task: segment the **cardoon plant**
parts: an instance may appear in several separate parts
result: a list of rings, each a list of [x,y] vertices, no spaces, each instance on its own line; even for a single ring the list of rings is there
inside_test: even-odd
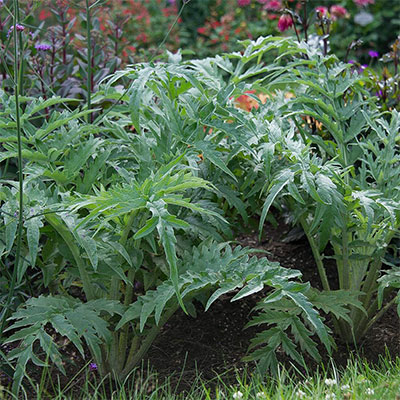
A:
[[[93,99],[93,104],[107,100],[123,99],[98,126],[79,121],[92,110],[52,112],[48,121],[44,118],[37,120],[45,108],[66,99],[33,100],[23,115],[25,140],[22,144],[27,160],[25,167],[28,208],[23,217],[23,237],[21,243],[25,261],[17,271],[19,280],[28,268],[40,268],[45,286],[51,294],[31,298],[12,315],[7,341],[20,344],[7,355],[11,362],[15,362],[14,391],[18,391],[29,360],[42,367],[52,362],[63,371],[62,352],[48,332],[49,325],[60,335],[65,337],[84,355],[83,341],[87,345],[101,375],[113,374],[116,379],[124,380],[141,361],[163,326],[179,308],[194,316],[199,308],[194,305],[202,302],[206,310],[223,294],[233,292],[233,302],[269,287],[268,296],[260,304],[260,317],[254,324],[270,323],[262,334],[254,339],[252,359],[261,360],[261,366],[277,370],[276,352],[281,344],[295,361],[302,363],[302,359],[293,342],[298,343],[316,359],[320,359],[313,336],[317,334],[328,350],[334,346],[317,308],[330,307],[319,293],[311,292],[308,284],[299,282],[300,272],[286,269],[264,257],[253,257],[254,250],[230,245],[223,238],[228,228],[224,213],[218,206],[222,197],[228,198],[224,207],[237,207],[240,214],[246,217],[246,207],[232,188],[240,181],[231,168],[254,154],[242,112],[232,106],[231,95],[235,96],[240,90],[222,78],[226,66],[220,59],[181,64],[175,58],[172,63],[138,65],[116,73]],[[0,232],[9,252],[13,245],[14,211],[19,190],[10,182],[1,187],[3,225],[9,227]],[[7,145],[6,157],[15,157],[15,143],[12,138],[13,124],[7,119],[2,138]],[[111,86],[124,78],[133,82],[122,95]],[[310,296],[318,298],[317,307],[310,300]],[[4,95],[7,106],[13,101]],[[296,332],[293,340],[288,331]],[[250,172],[244,178],[255,178]]]
[[[386,252],[400,225],[399,203],[400,199],[400,153],[399,142],[400,114],[395,110],[386,114],[380,114],[373,99],[365,89],[364,77],[352,69],[351,65],[339,62],[335,56],[324,56],[318,49],[312,48],[303,42],[296,45],[291,39],[261,38],[256,42],[252,42],[242,61],[243,67],[237,70],[243,75],[245,64],[256,58],[260,61],[263,53],[271,49],[279,49],[281,53],[275,64],[268,66],[259,65],[251,67],[253,74],[264,74],[255,84],[276,95],[266,106],[260,108],[266,132],[259,144],[260,153],[265,161],[265,200],[260,222],[260,233],[271,205],[285,207],[291,211],[295,222],[302,226],[314,256],[324,292],[333,296],[337,289],[348,297],[348,315],[334,318],[335,331],[347,342],[359,342],[368,330],[399,297],[393,297],[389,278],[384,279],[384,287],[378,290]],[[337,282],[330,281],[326,271],[328,258],[333,258],[336,264]],[[277,89],[295,92],[294,97],[283,102],[280,96],[276,96]],[[232,79],[242,79],[236,73]],[[396,268],[391,275],[396,276]],[[397,285],[395,278],[392,285]]]

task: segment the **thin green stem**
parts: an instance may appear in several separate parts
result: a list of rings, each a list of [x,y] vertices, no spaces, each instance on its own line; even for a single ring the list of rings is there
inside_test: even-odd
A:
[[[18,20],[19,12],[19,5],[18,0],[14,0],[13,4],[14,6],[14,16],[13,14],[14,22],[13,34],[14,46],[14,83],[15,103],[17,132],[18,142],[17,140],[18,154],[18,170],[19,192],[19,205],[18,226],[16,244],[16,252],[15,261],[9,291],[2,315],[1,316],[1,323],[0,332],[3,332],[10,309],[9,310],[14,294],[18,273],[17,275],[21,257],[22,234],[23,226],[23,212],[24,208],[23,201],[23,170],[22,147],[22,136],[20,116],[19,91],[20,91],[20,79],[18,76],[18,70],[19,60],[17,26],[19,19]]]
[[[89,111],[91,108],[91,102],[92,82],[92,62],[91,57],[92,59],[91,38],[91,26],[90,7],[89,0],[86,0],[86,20],[87,36],[86,41],[87,39],[87,107]],[[88,117],[91,123],[91,114],[90,113]]]
[[[321,254],[320,254],[318,246],[314,238],[308,229],[308,226],[303,215],[300,219],[301,225],[306,235],[312,250],[313,255],[316,262],[318,271],[321,281],[324,290],[331,291],[328,279],[326,273]]]
[[[111,359],[117,358],[119,364],[123,366],[125,362],[126,356],[126,351],[128,344],[128,340],[129,326],[127,323],[121,330],[118,339],[115,341],[118,345],[117,351],[111,352]],[[125,289],[124,305],[129,306],[133,299],[133,283],[136,271],[135,269],[130,269],[128,275],[128,279],[129,283]],[[121,235],[120,242],[121,245],[125,246],[132,228],[135,219],[138,213],[137,211],[134,211],[129,215],[127,223]],[[119,295],[119,289],[121,282],[119,279],[118,284],[115,280],[112,283],[112,290],[114,291],[114,295]],[[139,249],[140,241],[135,241],[135,249]],[[145,213],[141,219],[147,219],[147,213]],[[141,266],[135,266],[138,268]]]
[[[352,267],[351,264],[349,260],[349,252],[348,243],[349,235],[347,229],[347,221],[344,221],[344,225],[342,231],[342,248],[343,270],[343,280],[341,289],[349,289],[351,286],[352,281],[354,277],[352,271],[349,270],[353,268]]]
[[[324,290],[329,291],[331,290],[324,266],[322,257],[319,251],[318,246],[314,238],[308,229],[308,226],[305,220],[304,216],[299,220],[304,231],[310,244],[315,261],[317,265],[318,272],[321,280],[322,285]],[[347,338],[347,329],[345,321],[338,320],[334,318],[333,321],[335,330],[338,332],[341,337]]]
[[[372,326],[374,324],[380,319],[391,306],[395,303],[397,298],[395,297],[389,301],[385,306],[381,308],[379,312],[377,314],[376,311],[378,306],[377,304],[377,300],[374,301],[371,305],[368,311],[368,315],[376,314],[373,317],[369,319],[364,320],[369,322],[362,324],[360,324],[360,334],[360,338],[364,336]]]
[[[130,348],[129,349],[129,353],[127,358],[126,365],[131,365],[134,357],[140,346],[141,342],[141,336],[140,336],[137,334],[133,333],[133,335],[134,335],[132,339]],[[129,374],[130,370],[128,372],[128,368],[126,366],[123,371],[124,371],[125,374]]]
[[[377,285],[378,273],[382,266],[381,255],[379,254],[374,261],[370,269],[367,274],[367,277],[362,287],[362,291],[367,295],[363,301],[363,305],[365,309],[368,309],[370,304],[369,304],[375,292]]]
[[[20,59],[18,67],[18,75],[19,73],[18,80],[18,84],[19,96],[23,96],[24,83],[23,81],[24,67],[23,69],[24,64],[24,60],[23,55],[24,51],[22,41],[22,32],[18,32],[19,44],[20,55]]]

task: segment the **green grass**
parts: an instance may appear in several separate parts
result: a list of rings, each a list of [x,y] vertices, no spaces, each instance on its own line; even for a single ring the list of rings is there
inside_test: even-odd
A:
[[[57,388],[57,383],[53,382],[49,385],[57,395],[50,395],[43,389],[44,385],[32,385],[23,389],[21,399],[84,400],[195,400],[252,399],[259,400],[266,399],[270,400],[309,399],[317,400],[322,399],[359,399],[400,400],[400,358],[393,362],[383,358],[378,366],[371,366],[367,363],[358,359],[349,361],[346,369],[338,369],[332,364],[325,370],[316,371],[305,375],[289,373],[285,370],[281,370],[278,377],[272,378],[258,374],[238,373],[234,385],[225,385],[223,376],[217,376],[212,382],[205,382],[199,376],[189,391],[184,393],[178,393],[169,381],[163,383],[155,374],[136,374],[135,378],[129,377],[123,384],[117,385],[109,379],[97,380],[88,372],[86,382],[78,385],[73,377],[65,389]],[[0,386],[0,399],[14,399],[6,388]]]

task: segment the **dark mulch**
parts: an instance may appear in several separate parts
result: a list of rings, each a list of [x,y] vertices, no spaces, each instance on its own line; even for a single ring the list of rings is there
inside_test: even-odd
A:
[[[185,315],[182,311],[177,312],[163,328],[158,338],[150,350],[145,361],[158,375],[158,381],[162,382],[166,378],[170,378],[173,384],[178,384],[177,390],[184,390],[190,388],[199,372],[205,380],[214,380],[217,374],[223,374],[226,382],[233,382],[236,372],[248,368],[252,369],[254,365],[247,365],[241,360],[245,355],[251,339],[256,333],[258,328],[242,329],[249,319],[253,308],[262,297],[262,293],[234,303],[229,301],[234,295],[226,296],[212,305],[208,312],[204,313],[200,304],[197,319]],[[263,235],[263,239],[260,243],[255,231],[240,235],[237,240],[242,245],[265,250],[269,252],[268,256],[271,260],[280,262],[283,266],[300,270],[303,274],[303,282],[310,281],[313,286],[319,287],[319,279],[315,263],[306,238],[280,220],[278,226],[266,225]],[[400,354],[400,324],[394,307],[370,331],[360,345],[359,352],[370,362],[378,362],[379,356],[385,354],[386,348],[393,359]],[[60,380],[67,383],[85,363],[69,345],[64,352],[69,354],[67,366],[68,376]],[[345,366],[354,349],[338,342],[338,349],[333,356],[336,365]],[[334,264],[327,267],[329,280],[335,286]],[[77,387],[81,386],[86,378],[85,372],[76,377]],[[290,368],[290,362],[283,354],[279,354],[280,362]],[[316,366],[313,361],[306,359],[311,372]],[[324,362],[330,363],[326,356]]]

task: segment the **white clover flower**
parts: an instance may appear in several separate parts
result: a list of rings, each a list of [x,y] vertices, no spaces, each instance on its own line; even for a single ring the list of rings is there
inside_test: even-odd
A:
[[[233,394],[233,399],[242,399],[243,397],[243,393],[239,391],[238,391],[234,393]]]
[[[332,386],[337,384],[337,383],[336,379],[332,379],[328,378],[326,379],[325,380],[325,384],[328,386]]]
[[[328,400],[332,400],[336,399],[336,395],[333,393],[328,393],[327,395],[326,393],[325,399]]]
[[[306,394],[305,392],[300,389],[298,389],[296,393],[296,396],[301,399],[305,398]]]
[[[370,388],[367,388],[366,390],[366,394],[369,395],[373,395],[374,393],[374,389]]]
[[[345,384],[341,386],[341,390],[345,391],[343,390],[349,390],[350,389],[350,385],[349,384]]]
[[[267,398],[264,392],[259,392],[256,394],[256,398],[259,399],[267,399]]]

